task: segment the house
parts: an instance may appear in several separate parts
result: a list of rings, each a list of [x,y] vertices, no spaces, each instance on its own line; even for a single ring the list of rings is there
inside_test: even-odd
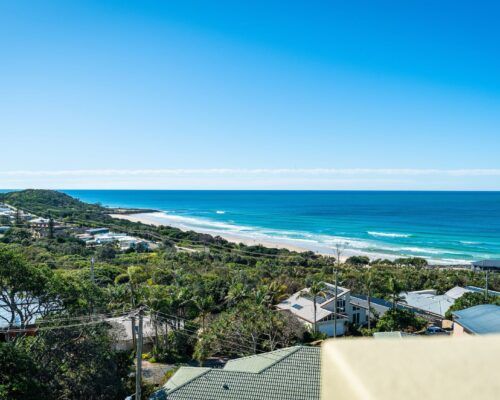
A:
[[[162,400],[254,400],[260,399],[273,400],[320,400],[320,374],[321,370],[320,353],[320,348],[316,347],[297,346],[228,361],[223,368],[181,367],[167,382],[162,389],[152,395],[149,399]]]
[[[480,293],[485,294],[485,290],[486,289],[473,286],[465,286],[465,289],[476,293]],[[489,289],[488,291],[488,295],[491,296],[500,296],[500,292]]]
[[[123,317],[118,317],[110,318],[106,320],[111,326],[110,334],[113,339],[113,346],[115,350],[131,350],[135,348],[135,342],[132,328],[133,324],[132,319],[128,316]],[[156,335],[155,329],[150,317],[144,315],[143,320],[143,347],[145,351],[151,346]]]
[[[472,265],[472,269],[476,271],[493,271],[500,272],[500,259],[493,259],[489,260],[486,260],[478,261],[471,263]]]
[[[95,238],[91,235],[86,233],[82,234],[79,234],[75,235],[76,238],[85,242],[88,242],[93,240]]]
[[[40,217],[36,217],[38,218],[31,219],[29,222],[29,225],[34,228],[48,228],[50,221],[49,219]]]
[[[392,308],[392,303],[386,300],[374,297],[370,297],[370,304],[371,314],[370,314],[372,318],[380,318],[388,311]],[[350,303],[355,306],[362,308],[368,311],[368,297],[364,295],[355,294],[350,296]]]
[[[334,325],[336,322],[336,334],[340,336],[345,335],[348,322],[358,325],[364,325],[367,321],[367,310],[351,302],[350,290],[343,287],[337,286],[337,292],[335,296],[335,286],[325,282],[325,296],[318,296],[314,299],[308,293],[310,288],[307,288],[295,293],[290,297],[277,305],[277,310],[289,312],[311,329],[316,322],[317,331],[325,334],[330,337],[334,335]],[[336,301],[337,313],[337,318],[335,318],[334,309],[335,305],[334,301]],[[314,301],[316,304],[316,320],[314,314]]]
[[[9,230],[10,230],[11,227],[7,226],[0,226],[0,234],[4,234]]]
[[[459,336],[473,334],[481,335],[486,334],[500,334],[500,306],[491,304],[484,304],[457,311],[452,313],[454,322],[453,327],[453,336]]]
[[[444,317],[449,308],[454,304],[457,299],[468,293],[484,293],[485,289],[472,286],[461,287],[455,286],[442,295],[437,295],[437,291],[433,289],[409,292],[404,292],[400,294],[402,300],[401,304],[406,306],[413,310],[414,312],[428,314],[441,317]],[[489,295],[499,296],[500,292],[488,290]]]
[[[109,243],[113,243],[117,241],[117,237],[115,234],[111,233],[105,233],[101,234],[98,234],[94,235],[94,239],[95,243],[100,245]]]
[[[149,243],[146,241],[135,237],[127,236],[117,237],[118,244],[120,248],[122,251],[130,249],[135,249],[141,246],[145,249],[149,249]]]
[[[95,235],[101,235],[110,233],[108,228],[90,228],[92,229],[87,229],[85,232],[86,234],[94,236]]]
[[[141,246],[144,249],[149,249],[151,242],[136,237],[130,236],[124,233],[117,233],[109,231],[107,228],[97,228],[95,229],[87,229],[84,234],[79,234],[75,236],[79,239],[85,241],[86,244],[90,246],[112,243],[116,244],[119,249],[123,251],[130,249],[135,249]]]
[[[442,295],[438,295],[436,290],[431,289],[401,293],[402,303],[417,312],[422,312],[426,314],[430,314],[435,316],[444,317],[449,308],[454,304],[456,300],[462,296],[463,294],[473,292],[473,290],[456,286]]]

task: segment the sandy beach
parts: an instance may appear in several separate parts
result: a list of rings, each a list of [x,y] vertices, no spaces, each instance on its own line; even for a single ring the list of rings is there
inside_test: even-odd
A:
[[[108,214],[112,217],[118,219],[124,219],[133,222],[142,222],[140,223],[156,226],[169,226],[177,228],[183,231],[192,231],[209,234],[213,236],[219,236],[232,243],[241,243],[250,246],[261,245],[270,248],[287,249],[291,251],[302,252],[311,251],[317,254],[331,257],[336,256],[334,248],[326,249],[317,245],[313,242],[304,241],[303,244],[298,241],[292,241],[288,239],[277,237],[250,237],[243,233],[226,232],[218,230],[204,228],[199,226],[193,226],[187,223],[183,220],[176,220],[174,216],[171,216],[162,212],[148,212],[146,213],[122,214]],[[392,258],[382,254],[367,254],[360,251],[350,249],[346,249],[342,252],[341,259],[343,262],[349,257],[355,255],[367,255],[370,259],[377,258]]]
[[[332,254],[311,249],[311,246],[304,245],[304,246],[289,243],[284,240],[277,239],[259,238],[251,238],[242,234],[229,233],[217,231],[210,229],[205,229],[198,227],[193,227],[181,222],[176,222],[171,220],[165,221],[165,214],[161,212],[154,212],[152,213],[122,214],[110,214],[111,217],[118,219],[124,219],[133,222],[139,222],[150,225],[157,226],[171,226],[182,230],[183,231],[194,231],[209,234],[213,236],[219,236],[232,243],[241,243],[250,246],[260,245],[271,248],[286,249],[298,252],[313,251],[318,254],[329,256],[332,256]],[[340,258],[345,258],[350,255],[345,256]]]

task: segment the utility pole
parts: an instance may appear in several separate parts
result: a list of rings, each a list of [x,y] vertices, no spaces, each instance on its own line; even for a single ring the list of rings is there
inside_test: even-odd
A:
[[[486,269],[486,273],[485,288],[485,295],[486,301],[488,298],[488,294],[489,278],[489,269]]]
[[[132,335],[133,347],[136,348],[137,344],[136,338],[136,334],[135,327],[136,327],[135,322],[136,320],[134,315],[132,315],[131,318],[131,331]]]
[[[136,362],[136,387],[135,400],[141,400],[141,390],[142,368],[142,356],[143,334],[143,311],[141,307],[139,311],[138,337],[137,341]]]
[[[334,306],[334,327],[333,333],[335,339],[337,336],[337,303],[338,299],[337,295],[338,291],[338,270],[336,267],[334,270],[335,293]]]
[[[91,259],[91,266],[90,271],[92,284],[93,282],[95,285],[95,278],[94,269],[94,265],[95,261],[93,256]]]
[[[337,336],[337,309],[338,295],[337,297],[338,291],[338,268],[340,267],[341,257],[342,254],[345,247],[345,243],[341,246],[338,242],[336,245],[337,266],[336,268],[334,263],[334,275],[335,289],[334,312],[334,328],[333,332],[334,334],[334,338],[338,337]]]
[[[371,281],[368,285],[367,295],[368,313],[368,321],[367,319],[368,324],[368,328],[370,331],[371,327]]]

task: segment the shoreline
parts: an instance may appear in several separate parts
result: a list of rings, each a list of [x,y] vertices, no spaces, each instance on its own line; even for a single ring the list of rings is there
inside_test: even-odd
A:
[[[159,214],[163,215],[163,213],[159,211],[151,212],[145,212],[141,213],[125,214],[109,214],[109,216],[113,218],[127,220],[131,222],[139,222],[147,225],[158,226],[170,226],[185,231],[193,231],[223,238],[229,242],[238,244],[241,243],[248,246],[256,246],[261,245],[265,247],[281,249],[286,249],[297,252],[302,252],[313,251],[303,246],[282,243],[277,239],[276,241],[267,239],[254,239],[241,235],[216,231],[208,229],[190,227],[185,224],[170,221],[167,223],[161,222],[155,219],[155,214]],[[332,256],[330,254],[315,252],[315,253],[327,256]]]
[[[335,250],[333,245],[330,252],[319,244],[310,242],[306,244],[295,243],[291,243],[292,239],[285,239],[277,237],[265,237],[253,238],[243,234],[224,232],[198,226],[192,226],[181,221],[176,221],[171,219],[165,220],[165,213],[160,211],[153,211],[145,210],[141,213],[136,212],[127,214],[125,213],[121,214],[110,213],[109,216],[113,218],[127,220],[131,222],[139,222],[147,225],[158,226],[168,226],[177,228],[183,231],[192,231],[210,235],[215,237],[218,236],[232,243],[243,244],[249,246],[256,246],[260,245],[268,248],[285,249],[299,253],[310,252],[327,257],[336,257]],[[344,249],[340,258],[341,262],[352,256],[366,256],[372,261],[376,259],[387,259],[392,261],[398,258],[404,258],[404,256],[390,255],[382,253],[368,253],[361,250],[349,249]],[[429,265],[441,266],[446,265],[452,265],[437,262],[427,259]]]
[[[249,246],[256,246],[260,245],[268,248],[285,249],[298,253],[311,252],[321,256],[330,257],[336,257],[334,245],[327,248],[319,243],[312,241],[269,236],[255,237],[250,237],[244,233],[227,232],[208,227],[200,226],[183,219],[177,219],[177,216],[168,214],[162,211],[145,209],[141,212],[137,209],[133,209],[131,213],[121,213],[117,214],[112,212],[108,215],[113,218],[127,220],[131,222],[137,222],[154,226],[168,226],[180,229],[185,232],[190,231],[221,237],[229,242]],[[428,263],[431,267],[458,268],[468,267],[470,263],[462,262],[451,263],[444,260],[439,260],[421,256],[409,255],[401,255],[387,254],[382,252],[366,252],[361,249],[346,248],[342,252],[340,259],[342,263],[348,258],[352,256],[366,256],[372,261],[378,259],[386,259],[392,261],[398,258],[406,258],[417,257],[425,259]]]

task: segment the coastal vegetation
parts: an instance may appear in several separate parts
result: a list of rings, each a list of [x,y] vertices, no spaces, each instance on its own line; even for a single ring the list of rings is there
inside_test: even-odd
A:
[[[248,355],[318,339],[314,332],[308,332],[293,318],[275,311],[274,306],[291,294],[311,285],[320,293],[320,282],[333,282],[333,268],[338,268],[338,281],[353,292],[386,299],[396,303],[399,292],[432,288],[442,293],[456,285],[484,286],[484,275],[463,269],[430,267],[422,258],[371,261],[365,257],[351,257],[341,264],[334,258],[307,252],[299,253],[288,250],[231,243],[219,237],[164,226],[156,227],[110,217],[111,210],[100,205],[84,203],[60,192],[37,190],[0,194],[0,202],[55,221],[65,227],[52,235],[34,235],[32,229],[20,219],[13,222],[12,227],[0,240],[0,292],[6,325],[14,330],[14,320],[26,331],[34,314],[40,315],[45,330],[40,329],[36,335],[22,334],[7,336],[8,342],[1,344],[0,398],[121,399],[131,391],[130,373],[133,353],[111,350],[109,327],[106,323],[81,324],[84,317],[116,315],[142,307],[151,317],[157,333],[149,356],[158,361],[174,363],[204,361],[213,357],[232,357]],[[91,248],[74,236],[73,231],[82,227],[104,227],[153,241],[159,244],[156,250],[138,249],[119,251],[111,244]],[[419,330],[425,323],[412,314],[395,308],[373,324],[375,330]],[[500,280],[494,275],[489,280],[491,290],[500,290]],[[464,304],[457,302],[456,307],[470,305],[469,298],[464,296]],[[352,333],[360,332],[359,327],[352,327]]]

